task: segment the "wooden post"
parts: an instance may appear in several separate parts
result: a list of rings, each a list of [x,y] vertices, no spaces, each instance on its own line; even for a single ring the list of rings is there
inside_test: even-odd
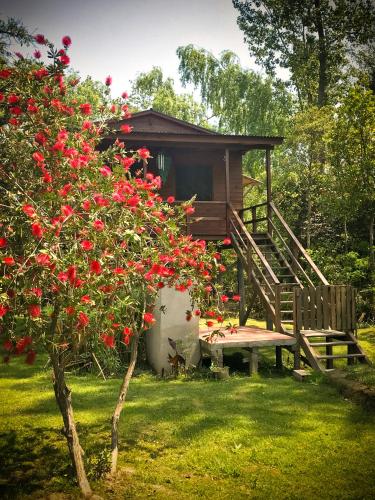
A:
[[[258,372],[258,348],[254,347],[253,348],[249,348],[249,375],[251,376],[253,374]]]
[[[146,160],[142,160],[143,166],[143,179],[146,179],[147,169],[147,164]]]
[[[267,330],[273,331],[273,321],[271,316],[269,312],[267,310],[266,312],[266,326]]]
[[[238,288],[238,292],[241,298],[240,300],[239,307],[239,325],[243,327],[246,321],[244,323],[245,313],[245,302],[246,304],[245,295],[244,272],[244,268],[242,262],[239,257],[238,259],[237,257],[237,274]]]
[[[280,346],[276,346],[276,368],[280,370],[282,370],[283,366],[282,359],[282,347]]]
[[[229,150],[227,147],[225,150],[225,179],[226,201],[226,232],[228,237],[229,235],[229,226],[228,213],[228,209],[230,201],[230,189],[229,172],[230,158],[229,154]]]
[[[268,219],[267,224],[267,228],[268,232],[272,237],[272,227],[270,221],[272,218],[272,210],[270,204],[272,200],[272,189],[271,166],[271,159],[270,150],[268,147],[266,150],[266,175],[267,197],[267,217]]]
[[[334,364],[333,359],[327,359],[326,362],[326,369],[332,369],[334,368]],[[333,354],[333,350],[332,346],[327,345],[326,348],[326,356],[331,355]],[[331,340],[328,336],[326,339],[327,344],[331,342]]]

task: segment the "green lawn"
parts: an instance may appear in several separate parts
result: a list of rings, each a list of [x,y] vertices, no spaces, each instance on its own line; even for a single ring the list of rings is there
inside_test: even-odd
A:
[[[375,498],[375,415],[342,398],[335,389],[317,377],[306,383],[298,383],[287,373],[283,375],[268,369],[253,378],[238,375],[220,383],[206,378],[191,380],[160,380],[150,374],[142,374],[133,380],[127,405],[121,421],[122,438],[119,477],[113,482],[93,482],[95,490],[105,498],[211,498],[238,499],[247,498],[268,499],[279,498],[292,499]],[[0,498],[46,498],[49,492],[66,491],[66,498],[76,498],[79,494],[71,479],[64,439],[60,432],[61,420],[56,408],[50,384],[50,373],[43,368],[45,361],[43,357],[31,368],[17,360],[0,367],[1,429]],[[115,401],[119,380],[104,381],[92,375],[84,377],[70,376],[77,421],[93,475],[100,462],[99,452],[108,439],[110,413]]]

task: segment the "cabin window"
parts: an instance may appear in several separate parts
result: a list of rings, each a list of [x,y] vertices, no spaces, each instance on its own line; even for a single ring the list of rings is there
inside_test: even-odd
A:
[[[212,201],[213,196],[212,189],[213,180],[212,171],[212,167],[202,166],[176,166],[176,200],[189,200],[196,194],[196,201]]]

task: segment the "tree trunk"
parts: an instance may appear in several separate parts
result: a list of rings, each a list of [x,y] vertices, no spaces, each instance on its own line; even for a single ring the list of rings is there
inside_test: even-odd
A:
[[[92,491],[87,478],[83,458],[83,451],[80,445],[74,419],[73,410],[71,399],[71,391],[66,385],[65,381],[64,368],[61,364],[57,354],[53,353],[51,356],[54,377],[53,382],[55,397],[63,419],[64,425],[64,434],[66,438],[72,463],[75,469],[79,486],[84,497],[88,498],[92,496]]]
[[[369,230],[369,236],[370,256],[369,262],[370,266],[370,270],[372,271],[375,269],[375,265],[374,244],[374,229],[375,217],[373,213],[370,217]]]
[[[318,47],[319,69],[318,97],[317,101],[318,107],[322,107],[326,104],[327,72],[327,55],[325,34],[324,29],[321,11],[321,0],[314,0],[315,10],[315,17],[316,27],[318,34]]]
[[[307,205],[307,211],[306,232],[306,247],[308,250],[311,246],[311,236],[312,216],[312,203],[311,199],[310,194],[308,194]]]
[[[112,418],[111,441],[111,475],[115,474],[117,469],[118,451],[118,428],[120,416],[124,405],[130,381],[133,374],[137,359],[139,339],[139,335],[135,334],[132,344],[130,362],[122,383],[119,393],[117,403]]]

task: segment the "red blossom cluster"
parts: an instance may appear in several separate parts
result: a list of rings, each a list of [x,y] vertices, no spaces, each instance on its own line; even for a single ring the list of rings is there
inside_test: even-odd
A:
[[[39,54],[32,60],[0,68],[1,91],[0,108],[5,123],[0,129],[0,184],[8,187],[1,194],[6,209],[0,231],[0,335],[5,335],[4,348],[8,353],[18,354],[27,350],[27,362],[32,362],[35,356],[28,340],[51,343],[48,334],[52,323],[57,326],[53,343],[65,350],[78,350],[96,334],[108,348],[114,348],[118,341],[128,345],[133,337],[153,325],[155,321],[153,310],[158,291],[166,285],[182,292],[189,291],[193,301],[201,305],[193,314],[210,318],[207,322],[223,323],[223,315],[214,308],[220,294],[214,283],[218,273],[225,271],[218,252],[210,252],[204,242],[182,234],[178,225],[195,210],[189,202],[177,207],[171,195],[165,202],[159,194],[162,179],[149,173],[143,177],[142,168],[152,154],[145,146],[128,153],[120,140],[103,152],[98,146],[105,124],[113,115],[126,120],[130,115],[126,103],[117,106],[109,102],[96,108],[89,102],[80,102],[67,88],[78,83],[63,73],[69,61],[67,54],[71,41],[67,35],[62,41],[64,48],[57,52],[53,65],[46,67],[40,60]],[[36,35],[35,40],[41,45],[51,46],[43,35]],[[19,338],[15,324],[21,325],[26,336]],[[122,133],[131,133],[131,127],[125,123],[121,127]],[[130,166],[140,164],[136,174],[130,174]],[[193,317],[191,312],[185,316],[188,321]],[[112,81],[109,76],[105,82],[109,86]],[[222,295],[222,302],[229,300]]]

